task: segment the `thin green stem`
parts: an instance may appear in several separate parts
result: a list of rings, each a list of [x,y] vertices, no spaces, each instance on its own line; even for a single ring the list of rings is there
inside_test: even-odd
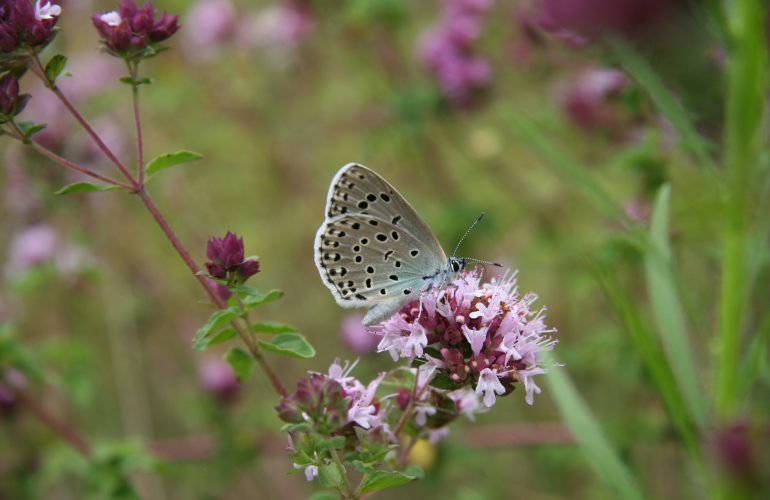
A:
[[[130,78],[132,79],[132,94],[133,112],[136,131],[137,145],[137,176],[139,185],[143,187],[145,174],[144,169],[143,137],[141,123],[139,103],[138,92],[139,84],[137,83],[138,77],[138,62],[131,63],[127,61]]]
[[[331,456],[333,461],[339,472],[343,482],[345,488],[344,497],[354,499],[358,498],[358,492],[352,490],[351,485],[347,476],[346,470],[336,450],[331,450]]]
[[[764,31],[766,9],[759,0],[742,0],[729,3],[726,11],[730,50],[728,62],[725,155],[725,162],[728,172],[728,193],[722,245],[723,249],[723,260],[720,305],[719,341],[717,353],[716,410],[721,422],[729,421],[737,411],[738,393],[738,369],[742,340],[742,333],[747,291],[747,250],[750,222],[749,216],[753,180],[752,175],[762,143],[762,127],[767,81],[767,44]]]

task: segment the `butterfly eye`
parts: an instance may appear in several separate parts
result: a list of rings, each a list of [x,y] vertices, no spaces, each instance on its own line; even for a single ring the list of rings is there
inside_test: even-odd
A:
[[[461,266],[460,262],[456,260],[452,260],[451,263],[451,267],[453,272],[459,272]]]

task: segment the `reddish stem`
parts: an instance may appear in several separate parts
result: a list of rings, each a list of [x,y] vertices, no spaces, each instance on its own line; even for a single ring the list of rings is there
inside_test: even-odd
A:
[[[22,390],[13,391],[21,403],[25,406],[43,423],[69,443],[83,455],[87,457],[91,455],[91,448],[89,444],[75,429],[71,427],[64,421],[60,420],[40,405],[37,401]]]
[[[201,274],[201,269],[178,238],[145,189],[143,183],[143,152],[141,128],[136,85],[134,88],[134,114],[137,130],[138,167],[139,179],[135,179],[123,164],[117,158],[84,118],[54,83],[48,80],[43,66],[36,54],[32,56],[37,66],[31,69],[59,99],[92,138],[100,149],[120,170],[130,183],[130,190],[138,194],[148,210],[179,255],[216,305],[220,308],[227,308],[227,303],[218,296],[208,279]],[[265,372],[274,388],[282,396],[287,396],[288,392],[276,374],[264,358],[263,354],[252,338],[250,332],[246,331],[237,320],[231,323],[261,368]],[[129,67],[133,79],[137,71],[132,71]],[[76,165],[63,159],[72,165]],[[111,181],[112,185],[117,181]]]
[[[128,184],[109,178],[60,156],[38,143],[33,141],[29,141],[30,145],[43,155],[65,167],[96,179],[111,185],[117,186],[133,192],[134,187]],[[11,121],[11,126],[16,133],[15,138],[23,142],[23,134],[16,124]]]
[[[208,278],[202,275],[200,268],[180,241],[145,189],[140,187],[138,194],[149,211],[174,248],[216,305],[222,309],[227,307],[227,303],[215,292]],[[283,397],[287,396],[288,392],[274,371],[264,358],[262,353],[249,334],[238,321],[232,321],[232,325],[236,330],[261,368],[267,375],[276,392]]]
[[[102,152],[116,165],[126,178],[132,185],[136,185],[136,181],[131,175],[123,163],[119,160],[86,120],[61,91],[55,83],[49,81],[45,73],[45,69],[36,54],[33,58],[36,63],[37,67],[32,67],[33,73],[39,77],[44,83],[59,99],[78,122],[91,137]]]

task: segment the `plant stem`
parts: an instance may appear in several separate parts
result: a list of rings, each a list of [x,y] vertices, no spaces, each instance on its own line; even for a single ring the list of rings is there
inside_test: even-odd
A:
[[[29,141],[30,145],[40,153],[64,167],[94,178],[108,184],[118,186],[132,192],[135,188],[128,184],[107,177],[60,156],[38,143],[33,141]],[[23,142],[23,134],[14,122],[10,122],[13,129],[18,135],[11,136]]]
[[[141,125],[138,92],[138,84],[134,83],[132,86],[132,91],[133,111],[136,130],[137,144],[137,172],[138,182],[140,186],[144,186],[144,164],[143,141],[143,137]],[[138,78],[138,62],[133,65],[127,61],[130,76],[135,82]]]
[[[14,393],[22,404],[26,406],[37,418],[53,431],[58,434],[74,448],[87,458],[91,455],[91,448],[88,442],[73,428],[64,421],[59,419],[39,404],[37,400],[29,395],[25,392],[17,389]]]
[[[338,455],[337,450],[331,450],[331,456],[342,478],[345,489],[344,496],[346,498],[357,498],[358,494],[351,489],[351,486],[344,466]]]
[[[54,82],[49,81],[45,73],[45,69],[38,56],[34,54],[33,59],[37,65],[31,67],[33,73],[40,78],[43,82],[58,98],[83,128],[91,137],[98,147],[119,169],[131,184],[136,185],[136,181],[124,165],[104,142],[87,121],[79,112]]]
[[[215,304],[222,309],[227,307],[226,302],[215,292],[207,278],[201,274],[201,269],[190,255],[157,207],[147,191],[142,186],[137,193],[158,225],[179,255]],[[254,343],[250,335],[239,322],[233,320],[232,325],[236,330],[254,358],[266,374],[277,393],[282,396],[287,396],[288,392],[272,368],[267,362],[258,346]]]
[[[747,292],[746,265],[750,205],[752,186],[755,182],[751,175],[762,144],[762,126],[767,78],[767,51],[764,30],[765,10],[758,0],[743,0],[731,3],[726,12],[731,51],[729,61],[727,83],[725,162],[729,176],[725,223],[723,234],[723,262],[720,304],[719,345],[717,352],[716,409],[717,415],[722,422],[729,421],[737,410],[739,360],[741,348],[743,319]]]
[[[36,65],[30,68],[58,98],[94,141],[102,152],[117,166],[129,182],[129,184],[119,183],[104,177],[46,150],[40,152],[61,164],[114,185],[125,187],[138,195],[160,228],[184,262],[215,304],[220,308],[227,308],[226,302],[219,297],[206,277],[201,274],[201,269],[178,238],[144,187],[143,182],[143,152],[141,126],[138,102],[137,88],[133,85],[133,97],[134,117],[137,131],[138,179],[133,177],[126,167],[114,154],[80,113],[55,84],[49,80],[45,73],[45,69],[36,53],[31,55]],[[278,394],[285,397],[289,394],[275,372],[265,359],[261,351],[250,335],[239,322],[233,321],[232,325],[248,348],[254,358],[268,377],[271,383]],[[134,79],[138,71],[129,65],[129,71]]]

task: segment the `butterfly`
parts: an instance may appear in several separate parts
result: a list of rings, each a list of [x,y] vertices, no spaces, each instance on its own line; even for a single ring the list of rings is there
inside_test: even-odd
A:
[[[370,307],[363,320],[364,326],[371,326],[385,320],[407,303],[433,287],[443,287],[466,267],[466,258],[447,257],[434,233],[412,207],[391,184],[371,169],[356,163],[349,163],[341,168],[332,179],[327,198],[324,221],[317,232],[314,247],[315,262],[322,280],[340,306],[347,308]]]

